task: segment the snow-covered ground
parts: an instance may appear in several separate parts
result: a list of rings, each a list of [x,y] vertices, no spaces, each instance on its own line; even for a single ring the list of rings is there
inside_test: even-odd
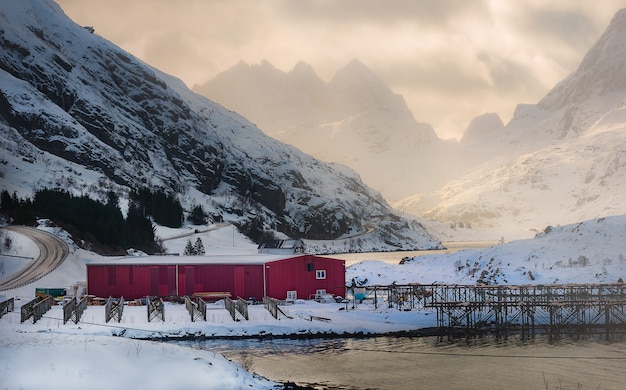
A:
[[[132,338],[196,336],[231,336],[335,334],[348,333],[385,333],[430,327],[436,324],[436,315],[426,310],[400,311],[383,306],[376,308],[369,304],[322,303],[303,301],[281,307],[289,317],[273,319],[261,304],[250,307],[249,320],[233,321],[221,304],[210,304],[206,321],[191,321],[183,305],[166,303],[164,321],[148,322],[145,306],[126,306],[120,323],[105,323],[102,306],[89,306],[78,324],[62,322],[62,307],[56,305],[35,324],[30,321],[20,324],[19,307],[34,297],[35,287],[68,287],[86,279],[86,263],[103,258],[95,254],[72,246],[70,257],[52,273],[32,284],[18,289],[0,292],[1,300],[16,297],[16,310],[0,318],[0,388],[129,388],[271,388],[281,386],[246,372],[242,366],[213,353]],[[372,285],[410,282],[475,284],[481,277],[484,282],[504,284],[593,283],[614,283],[626,276],[626,216],[616,216],[548,229],[533,239],[515,241],[479,250],[472,249],[449,254],[419,256],[401,265],[378,261],[375,253],[370,259],[347,267],[346,279]],[[193,242],[200,237],[208,254],[232,252],[250,254],[256,252],[256,246],[229,225],[175,229],[156,229],[169,252],[181,254],[188,239]],[[18,235],[12,235],[13,249],[7,254],[34,257],[38,250]],[[0,257],[0,262],[7,264],[16,258]],[[5,270],[16,269],[14,265],[5,265]],[[33,375],[35,363],[40,375]]]

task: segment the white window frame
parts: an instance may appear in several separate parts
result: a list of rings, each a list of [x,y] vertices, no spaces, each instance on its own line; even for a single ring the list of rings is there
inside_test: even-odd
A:
[[[286,294],[286,300],[289,301],[295,301],[297,298],[297,290],[288,290]]]
[[[316,290],[316,298],[321,298],[323,296],[327,295],[327,293],[325,289],[320,289]]]
[[[326,279],[326,270],[316,270],[316,279]]]

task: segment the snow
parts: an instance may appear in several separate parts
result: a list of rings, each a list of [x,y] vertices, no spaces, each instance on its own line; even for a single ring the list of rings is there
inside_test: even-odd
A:
[[[346,333],[378,334],[413,330],[436,326],[436,314],[427,309],[401,311],[381,305],[377,308],[371,303],[322,303],[301,300],[280,307],[291,318],[274,319],[262,305],[249,305],[249,320],[233,321],[221,302],[208,305],[207,321],[192,322],[183,304],[169,303],[165,304],[165,321],[147,322],[146,306],[125,306],[122,321],[105,323],[103,306],[88,306],[78,325],[70,321],[64,325],[62,307],[54,306],[34,325],[30,321],[20,324],[19,307],[33,298],[35,287],[65,287],[85,280],[87,263],[106,260],[101,256],[72,246],[72,252],[66,261],[50,274],[25,287],[2,292],[5,298],[16,297],[16,310],[0,318],[0,349],[3,356],[12,356],[0,363],[0,388],[83,388],[98,383],[99,388],[250,388],[269,389],[280,385],[246,372],[242,366],[210,352],[138,339],[169,337],[247,337],[293,335],[340,335]],[[346,280],[354,279],[369,285],[413,282],[475,284],[481,275],[488,283],[529,284],[568,283],[613,283],[626,276],[626,216],[615,216],[547,229],[532,239],[515,241],[486,248],[464,250],[456,253],[418,256],[401,265],[372,259],[347,267]],[[212,243],[213,253],[251,253],[254,247],[245,237],[234,233],[230,225],[174,229],[158,227],[157,232],[168,249],[181,248],[188,239],[202,237],[204,244]],[[26,238],[14,234],[12,254],[36,254]],[[43,375],[31,375],[34,361]],[[58,234],[59,229],[45,228]],[[103,372],[116,374],[102,376]]]

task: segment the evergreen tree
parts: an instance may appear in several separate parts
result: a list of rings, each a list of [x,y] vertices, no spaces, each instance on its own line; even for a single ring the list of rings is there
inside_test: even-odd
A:
[[[207,218],[208,216],[201,205],[195,204],[194,204],[190,213],[187,219],[192,223],[195,225],[201,225],[207,223]]]
[[[186,246],[184,250],[184,255],[187,256],[191,256],[197,254],[195,253],[196,249],[194,245],[191,241],[192,240],[188,240]]]
[[[195,254],[198,255],[203,255],[206,253],[205,248],[200,237],[198,237],[195,243]]]

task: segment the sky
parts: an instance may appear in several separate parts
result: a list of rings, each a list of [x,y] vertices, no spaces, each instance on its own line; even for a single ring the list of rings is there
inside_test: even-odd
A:
[[[356,57],[397,93],[403,96],[417,121],[430,123],[441,138],[460,138],[472,119],[484,113],[495,111],[507,124],[519,103],[536,103],[558,82],[575,70],[585,54],[603,33],[617,10],[626,7],[626,0],[555,0],[551,1],[535,0],[500,1],[496,0],[403,0],[385,1],[363,0],[179,0],[57,0],[68,16],[78,24],[93,26],[97,33],[151,65],[180,78],[190,87],[204,83],[241,61],[256,65],[265,59],[281,70],[288,72],[300,61],[310,64],[322,79],[329,81],[335,72]]]

